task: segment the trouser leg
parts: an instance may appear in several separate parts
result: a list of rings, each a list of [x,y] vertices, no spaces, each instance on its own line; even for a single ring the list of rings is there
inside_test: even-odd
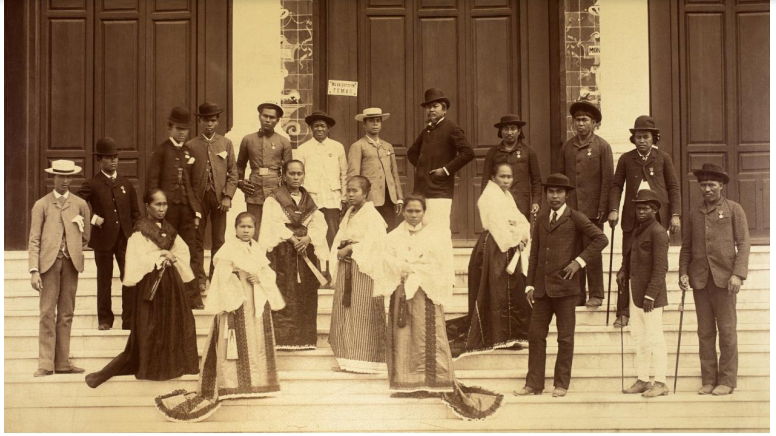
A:
[[[543,390],[545,381],[546,349],[546,341],[549,330],[549,325],[552,319],[553,313],[550,298],[546,297],[536,298],[531,317],[528,336],[529,340],[529,352],[528,373],[526,377],[525,385],[536,390]]]
[[[699,343],[699,352],[702,382],[703,385],[717,385],[718,366],[716,348],[716,322],[708,286],[707,289],[695,290],[693,291],[697,320],[697,332]]]
[[[192,269],[197,280],[198,284],[205,283],[207,277],[204,268],[204,245],[208,221],[211,221],[211,226],[214,226],[213,219],[214,214],[218,213],[218,204],[215,194],[212,190],[208,190],[201,199],[202,211],[202,215],[199,225],[195,230],[195,246],[190,248],[191,263]],[[211,255],[214,255],[215,251],[211,249]]]
[[[645,314],[643,310],[631,302],[630,305],[630,332],[635,351],[635,362],[637,377],[640,381],[650,382],[649,371],[650,364],[648,344],[646,338]]]
[[[188,205],[180,204],[171,204],[168,208],[168,212],[165,218],[168,222],[176,228],[178,234],[191,251],[193,246],[196,248],[196,241],[197,237],[194,222],[195,215],[192,209]],[[190,306],[193,308],[203,305],[197,280],[193,280],[185,285],[187,295],[189,299]],[[194,269],[195,268],[193,257],[189,265]]]
[[[114,315],[112,311],[111,294],[113,267],[114,249],[108,250],[95,250],[94,254],[97,273],[97,306],[98,324],[106,324],[112,327],[114,319]]]
[[[337,232],[339,227],[340,211],[339,209],[329,208],[322,208],[320,209],[324,216],[325,220],[327,224],[327,232],[326,237],[330,249]]]
[[[617,304],[617,316],[629,316],[629,305],[630,297],[628,289],[624,289],[621,293],[618,293]],[[630,246],[632,239],[632,232],[627,232],[623,231],[623,238],[622,247],[623,253]]]
[[[736,387],[737,379],[738,356],[737,343],[737,325],[736,302],[737,298],[736,294],[730,294],[727,289],[717,288],[712,291],[712,303],[719,333],[719,343],[718,384],[732,387]]]
[[[256,220],[256,224],[255,228],[256,228],[254,236],[254,240],[258,240],[262,218],[263,208],[263,204],[255,204],[247,203],[247,212],[248,212],[255,216]]]
[[[56,323],[55,370],[66,370],[71,367],[69,359],[70,340],[76,293],[78,281],[78,273],[70,259],[64,258],[62,261],[62,266],[60,276],[60,291],[58,297]]]
[[[217,207],[212,210],[210,215],[211,221],[211,259],[209,268],[208,277],[212,278],[214,267],[212,260],[215,255],[225,242],[226,222],[226,213]]]
[[[129,287],[122,285],[122,312],[121,316],[122,324],[122,329],[127,330],[131,328],[131,326],[135,304],[134,296],[135,286]],[[123,282],[125,267],[126,250],[127,240],[122,236],[120,236],[117,245],[115,253],[116,260],[119,267],[121,281]]]
[[[561,388],[568,389],[570,384],[572,363],[573,361],[575,328],[575,311],[577,296],[551,298],[552,302],[553,310],[556,316],[558,352],[556,360],[554,375],[554,386]]]
[[[663,307],[655,308],[648,313],[644,313],[644,329],[648,352],[648,357],[647,362],[652,366],[655,382],[666,383],[667,363],[667,348],[663,330]]]
[[[56,311],[59,298],[61,274],[63,258],[59,257],[47,271],[41,274],[42,288],[40,293],[39,310],[39,359],[38,368],[50,371],[54,370],[55,347],[56,337]]]

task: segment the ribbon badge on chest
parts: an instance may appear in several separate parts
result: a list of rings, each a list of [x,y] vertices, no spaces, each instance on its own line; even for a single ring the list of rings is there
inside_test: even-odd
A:
[[[718,217],[719,219],[723,219],[724,217],[724,215],[722,211],[720,209]]]
[[[650,176],[654,176],[655,175],[654,170],[653,166],[652,168],[651,166],[649,169],[649,174]]]
[[[122,194],[126,194],[126,191],[124,186],[121,186],[121,190]]]
[[[591,149],[588,149],[587,152],[587,156],[589,159],[592,155],[592,153]]]
[[[521,153],[518,149],[515,154],[517,159],[520,159],[521,157]]]

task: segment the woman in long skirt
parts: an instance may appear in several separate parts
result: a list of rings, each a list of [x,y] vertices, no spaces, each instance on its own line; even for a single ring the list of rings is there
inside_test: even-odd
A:
[[[507,162],[494,165],[490,179],[478,202],[478,206],[483,230],[472,252],[468,270],[469,303],[467,316],[465,342],[461,355],[490,351],[501,348],[520,349],[527,345],[528,324],[530,320],[531,308],[524,293],[529,251],[526,247],[530,242],[530,224],[517,207],[510,189],[513,181],[512,168]]]
[[[198,358],[195,323],[186,294],[184,282],[189,282],[195,278],[189,266],[189,250],[172,226],[164,220],[167,209],[167,198],[163,191],[156,189],[147,192],[144,198],[147,216],[137,222],[133,233],[128,240],[123,286],[136,286],[135,316],[132,321],[131,331],[125,349],[101,370],[87,375],[85,380],[90,387],[95,388],[115,375],[135,375],[136,379],[155,380],[167,380],[186,374],[198,374]]]
[[[285,309],[272,311],[277,350],[311,350],[317,347],[317,324],[318,288],[328,281],[318,268],[326,269],[326,259],[330,250],[325,237],[327,229],[325,219],[305,189],[301,185],[304,179],[304,164],[296,159],[285,163],[283,170],[283,184],[272,192],[264,204],[258,244],[267,254],[271,267],[277,275],[277,285],[285,301]]]
[[[333,243],[330,258],[332,277],[336,278],[329,340],[340,370],[361,373],[385,372],[385,323],[384,298],[372,295],[375,280],[380,280],[382,261],[380,257],[386,234],[386,223],[371,201],[366,201],[370,188],[369,180],[361,176],[353,176],[348,180],[346,192],[350,206],[345,215]]]
[[[264,397],[280,390],[276,366],[271,309],[283,309],[283,300],[277,288],[275,274],[269,266],[266,254],[252,238],[255,230],[256,217],[247,212],[241,212],[236,219],[236,238],[228,239],[213,259],[215,268],[207,299],[207,308],[216,312],[204,349],[197,393],[179,390],[157,397],[155,401],[157,408],[168,420],[189,422],[205,420],[220,406],[222,400],[229,399]]]
[[[387,331],[387,355],[389,385],[395,396],[410,396],[417,397],[438,396],[460,417],[467,420],[482,419],[492,415],[501,405],[504,396],[478,387],[468,387],[456,380],[453,363],[445,327],[445,317],[442,303],[450,298],[454,283],[454,271],[448,255],[452,247],[443,229],[425,225],[422,220],[426,207],[424,198],[413,194],[406,197],[404,212],[405,221],[389,234],[384,256],[384,271],[378,292],[392,293],[389,312],[389,321]]]

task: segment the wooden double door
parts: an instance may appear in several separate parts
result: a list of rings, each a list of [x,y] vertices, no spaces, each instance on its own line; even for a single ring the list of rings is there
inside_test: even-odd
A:
[[[488,148],[499,142],[494,124],[506,113],[519,113],[529,121],[528,137],[539,153],[545,168],[549,168],[549,115],[537,112],[549,102],[549,74],[537,79],[536,88],[529,92],[527,82],[530,71],[525,59],[529,51],[535,56],[535,68],[548,68],[548,7],[533,1],[532,9],[513,0],[367,0],[355,2],[347,0],[328,0],[326,5],[325,40],[325,74],[318,75],[324,83],[327,79],[358,80],[358,97],[322,96],[330,113],[338,122],[331,135],[348,146],[364,133],[352,117],[366,107],[376,106],[393,115],[385,122],[381,136],[394,145],[405,192],[412,192],[413,167],[406,159],[406,152],[424,126],[425,115],[421,106],[425,88],[440,87],[453,103],[447,115],[462,127],[475,152],[476,159],[457,173],[451,220],[453,236],[458,243],[471,243],[481,230],[476,204],[479,195],[483,160]],[[531,14],[539,15],[530,29],[526,22]],[[535,113],[529,113],[530,100],[539,102]],[[528,41],[539,39],[545,34],[544,42],[528,46]]]

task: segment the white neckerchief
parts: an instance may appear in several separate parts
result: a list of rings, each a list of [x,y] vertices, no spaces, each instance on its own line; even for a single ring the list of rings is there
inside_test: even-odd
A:
[[[173,145],[173,146],[177,148],[181,148],[184,145],[183,142],[179,143],[172,137],[169,137],[169,139]]]
[[[117,177],[117,171],[114,171],[113,175],[111,175],[102,170],[101,169],[101,173],[105,175],[108,178],[112,180],[115,180]]]

